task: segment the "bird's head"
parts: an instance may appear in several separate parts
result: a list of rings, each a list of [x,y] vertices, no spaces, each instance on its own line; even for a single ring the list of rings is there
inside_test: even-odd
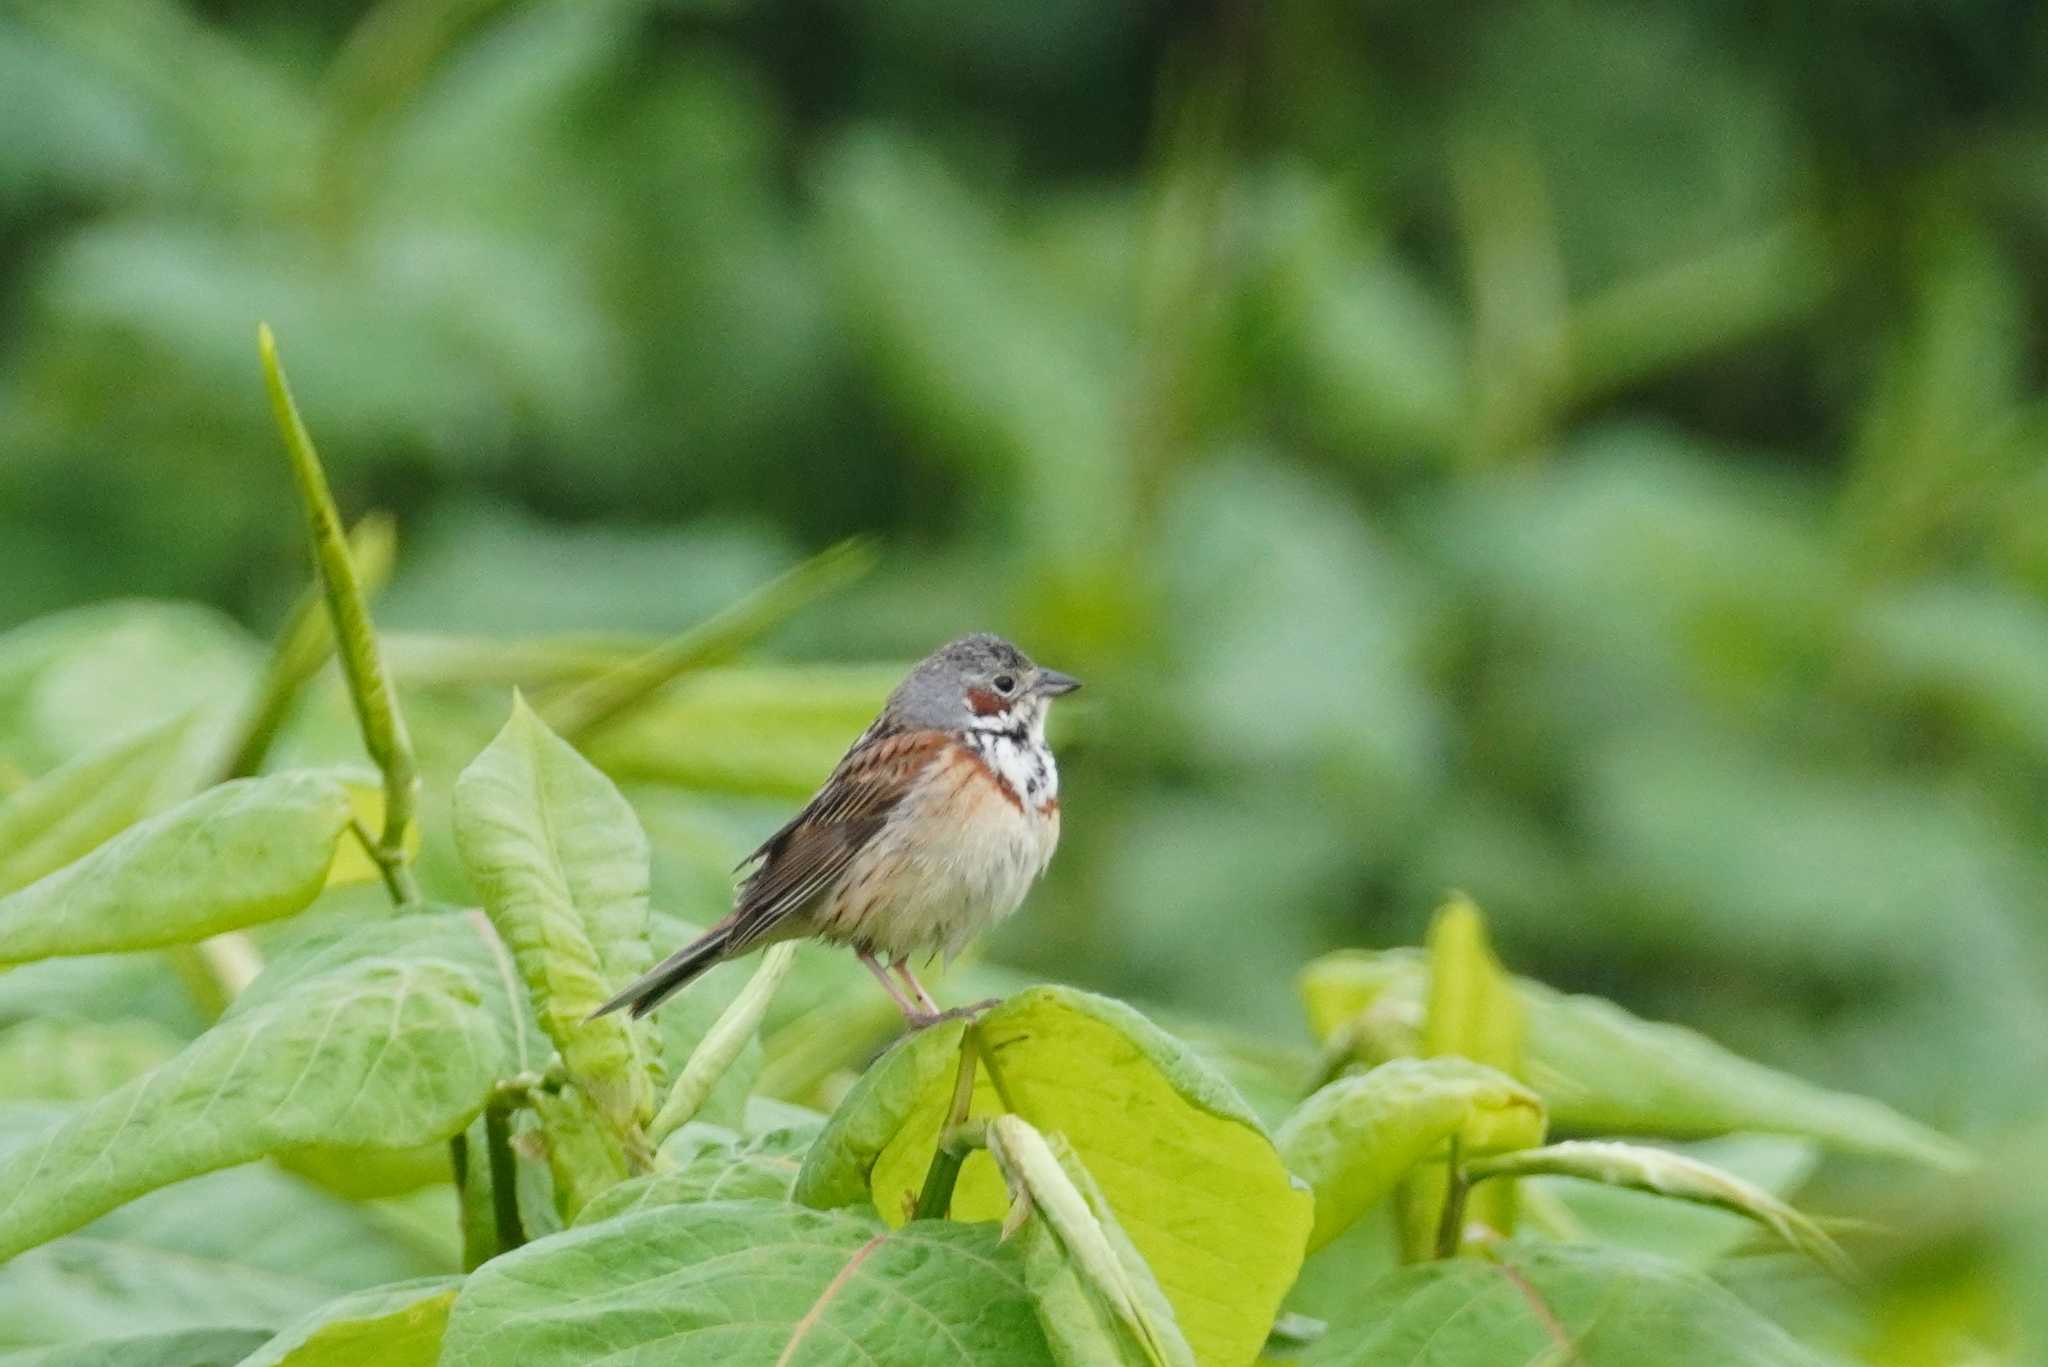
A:
[[[891,709],[906,724],[960,730],[1015,731],[1037,732],[1050,700],[1080,688],[1080,681],[1062,672],[1037,665],[1010,642],[992,634],[978,633],[948,643],[921,662],[892,696]]]

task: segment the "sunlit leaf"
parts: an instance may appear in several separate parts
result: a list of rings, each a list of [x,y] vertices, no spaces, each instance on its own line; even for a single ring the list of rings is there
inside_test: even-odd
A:
[[[1066,1365],[1117,1364],[1132,1367],[1194,1367],[1194,1358],[1149,1267],[1124,1233],[1096,1185],[1062,1139],[1045,1136],[1015,1115],[997,1115],[987,1125],[987,1146],[1026,1216],[1017,1238],[1027,1281],[1038,1300],[1040,1318],[1057,1359]]]
[[[1308,1247],[1320,1249],[1393,1192],[1397,1183],[1421,1162],[1440,1157],[1454,1138],[1462,1154],[1479,1154],[1532,1146],[1543,1141],[1544,1107],[1533,1091],[1505,1075],[1465,1059],[1446,1057],[1426,1060],[1397,1059],[1363,1074],[1339,1079],[1315,1092],[1280,1126],[1275,1138],[1290,1170],[1308,1182],[1315,1193],[1315,1221]]]
[[[1120,1003],[1067,989],[1040,987],[1016,995],[978,1020],[981,1066],[971,1112],[978,1117],[1008,1111],[1069,1143],[1161,1286],[1198,1361],[1241,1364],[1254,1357],[1300,1261],[1311,1218],[1309,1196],[1292,1182],[1266,1134],[1226,1083],[1184,1046]],[[954,1023],[923,1030],[885,1053],[847,1096],[808,1155],[795,1192],[799,1201],[826,1207],[868,1203],[892,1224],[905,1219],[923,1182],[950,1101],[962,1027]],[[986,1155],[973,1154],[962,1168],[951,1209],[955,1219],[1000,1219],[1009,1207],[1003,1182]]]

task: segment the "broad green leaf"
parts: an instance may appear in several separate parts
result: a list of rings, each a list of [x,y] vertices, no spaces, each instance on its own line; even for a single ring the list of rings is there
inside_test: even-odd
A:
[[[204,1328],[152,1334],[134,1334],[0,1354],[0,1367],[236,1367],[250,1348],[260,1345],[267,1335],[262,1329]]]
[[[1299,1265],[1312,1215],[1309,1197],[1291,1179],[1263,1130],[1228,1085],[1186,1047],[1123,1004],[1070,989],[1043,987],[1021,992],[979,1019],[980,1067],[971,1115],[1012,1112],[1045,1133],[1062,1135],[1089,1172],[1173,1306],[1181,1331],[1202,1363],[1238,1364],[1252,1360]],[[846,1097],[807,1157],[795,1193],[799,1201],[826,1208],[868,1202],[891,1224],[905,1220],[930,1164],[952,1091],[962,1025],[948,1024],[921,1031],[885,1053]],[[976,1153],[962,1167],[951,1211],[955,1219],[998,1219],[1009,1207],[1004,1184],[987,1155]]]
[[[296,913],[320,895],[350,814],[343,785],[320,773],[291,772],[223,784],[126,830],[79,860],[0,900],[0,963],[184,943]]]
[[[1424,1060],[1394,1059],[1363,1074],[1339,1079],[1313,1093],[1280,1127],[1275,1138],[1290,1170],[1308,1182],[1315,1193],[1315,1221],[1308,1248],[1321,1248],[1389,1195],[1411,1168],[1440,1155],[1453,1139],[1464,1156],[1541,1144],[1545,1125],[1543,1105],[1534,1092],[1502,1073],[1457,1057]]]
[[[555,1235],[493,1260],[471,1275],[458,1297],[444,1341],[442,1367],[579,1367],[598,1360],[616,1367],[659,1367],[688,1362],[838,1367],[1044,1367],[1048,1350],[1014,1254],[1000,1246],[995,1226],[925,1221],[893,1231],[852,1212],[822,1212],[778,1202],[721,1201],[651,1209]]]
[[[788,1200],[804,1155],[817,1135],[816,1127],[772,1130],[745,1140],[729,1134],[707,1135],[699,1132],[709,1127],[687,1126],[662,1147],[664,1158],[678,1165],[627,1180],[602,1193],[576,1216],[577,1226],[595,1223],[656,1206],[742,1198]]]
[[[1899,1157],[1950,1168],[1969,1166],[1970,1155],[1957,1143],[1871,1099],[1822,1088],[1737,1056],[1692,1030],[1643,1020],[1602,999],[1560,993],[1527,979],[1515,978],[1525,1014],[1527,1082],[1545,1099],[1553,1131],[1573,1135],[1632,1135],[1695,1138],[1746,1130],[1809,1137],[1837,1150]],[[1412,950],[1380,952],[1343,951],[1315,961],[1304,973],[1301,986],[1313,1030],[1326,1041],[1360,1020],[1420,1024],[1427,983],[1426,965]]]
[[[357,1291],[319,1309],[288,1327],[240,1362],[237,1367],[353,1367],[374,1362],[378,1367],[434,1367],[438,1360],[442,1336],[461,1278],[437,1277]]]
[[[362,1206],[333,1197],[266,1164],[253,1164],[181,1182],[133,1202],[74,1233],[0,1263],[0,1348],[84,1340],[116,1333],[162,1332],[230,1325],[273,1332],[348,1291],[441,1271],[437,1260]]]
[[[1744,1367],[1822,1367],[1821,1359],[1703,1275],[1647,1254],[1578,1246],[1509,1244],[1501,1246],[1493,1257],[1450,1259],[1402,1269],[1364,1291],[1299,1360],[1299,1367],[1372,1367],[1391,1362],[1417,1367],[1491,1367],[1509,1362],[1584,1367],[1696,1367],[1700,1364],[1740,1364]]]
[[[469,969],[447,961],[376,956],[355,959],[326,973],[298,976],[292,991],[256,993],[257,1005],[237,1009],[159,1068],[88,1105],[48,1134],[0,1158],[0,1259],[43,1242],[156,1187],[276,1151],[314,1144],[400,1149],[451,1135],[463,1126],[510,1063],[502,1026],[483,1005],[484,990]]]
[[[644,1030],[620,1013],[589,1020],[590,1014],[647,963],[648,849],[639,823],[616,787],[516,698],[511,718],[494,741],[459,777],[454,792],[454,828],[464,862],[529,989],[542,1028],[559,1048],[568,1071],[611,1125],[623,1132],[645,1123],[652,1113],[652,1090],[644,1055]]]
[[[1855,1275],[1840,1248],[1815,1222],[1764,1189],[1720,1169],[1681,1154],[1618,1142],[1571,1141],[1479,1159],[1466,1168],[1472,1182],[1503,1176],[1566,1176],[1717,1207],[1756,1221],[1789,1245],[1847,1280]]]
[[[15,891],[81,857],[144,815],[161,790],[164,768],[172,761],[184,736],[187,720],[181,717],[108,742],[69,761],[0,801],[0,893]]]
[[[1478,906],[1462,894],[1453,896],[1435,915],[1426,942],[1429,970],[1421,1053],[1426,1057],[1457,1056],[1491,1067],[1512,1078],[1523,1076],[1522,1008],[1510,979],[1492,952]],[[1403,1223],[1403,1245],[1412,1260],[1426,1256],[1434,1241],[1448,1185],[1448,1171],[1433,1166],[1413,1172],[1406,1181],[1400,1205]],[[1513,1233],[1515,1221],[1515,1185],[1499,1181],[1470,1194],[1466,1208],[1467,1219],[1502,1235]]]
[[[999,1115],[987,1124],[987,1146],[1026,1218],[1018,1236],[1026,1281],[1037,1297],[1040,1319],[1057,1359],[1074,1367],[1113,1363],[1141,1367],[1194,1367],[1194,1358],[1153,1275],[1122,1230],[1094,1182],[1062,1139],[1045,1136],[1015,1115]]]
[[[97,1097],[158,1065],[175,1053],[183,1041],[162,1026],[146,1020],[99,1021],[31,1019],[0,1031],[0,1101],[38,1100],[83,1101]]]

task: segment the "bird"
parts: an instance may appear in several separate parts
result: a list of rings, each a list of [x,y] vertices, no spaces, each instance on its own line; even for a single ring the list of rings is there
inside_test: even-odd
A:
[[[1051,702],[1082,687],[1074,676],[1037,665],[1008,640],[978,632],[942,645],[913,668],[805,806],[734,869],[748,869],[728,915],[599,1007],[593,1017],[624,1008],[639,1019],[712,966],[778,941],[810,937],[850,947],[888,993],[913,1031],[981,1008],[944,1012],[909,967],[913,956],[952,956],[1015,911],[1051,860],[1060,832],[1059,776],[1043,730]]]

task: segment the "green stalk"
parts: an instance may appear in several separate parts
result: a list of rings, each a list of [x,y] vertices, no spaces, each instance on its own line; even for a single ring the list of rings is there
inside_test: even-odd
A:
[[[293,399],[268,324],[260,324],[259,345],[271,402],[308,520],[316,564],[350,694],[367,750],[384,777],[384,825],[372,853],[404,903],[418,902],[420,895],[409,865],[406,844],[416,806],[420,778],[403,717],[398,708],[328,482],[312,440]]]
[[[543,710],[550,725],[567,740],[580,746],[592,733],[622,718],[680,675],[730,660],[759,636],[807,604],[852,582],[871,570],[878,556],[872,541],[856,538],[838,543],[750,593],[708,619],[644,653],[565,692]]]
[[[1449,1144],[1448,1181],[1436,1233],[1436,1256],[1441,1259],[1455,1257],[1462,1243],[1466,1203],[1471,1183],[1462,1168],[1459,1139],[1454,1134]]]
[[[980,1053],[977,1029],[971,1023],[962,1033],[954,1088],[945,1123],[941,1128],[940,1140],[914,1208],[913,1219],[943,1219],[948,1214],[959,1174],[969,1145],[958,1142],[971,1108]]]
[[[492,1205],[498,1252],[508,1252],[521,1246],[526,1240],[518,1207],[515,1160],[510,1145],[510,1116],[514,1101],[495,1095],[485,1108],[484,1115]]]
[[[753,976],[700,1040],[648,1130],[649,1142],[658,1149],[664,1139],[692,1119],[760,1025],[774,994],[793,963],[797,945],[785,941],[768,949]]]

